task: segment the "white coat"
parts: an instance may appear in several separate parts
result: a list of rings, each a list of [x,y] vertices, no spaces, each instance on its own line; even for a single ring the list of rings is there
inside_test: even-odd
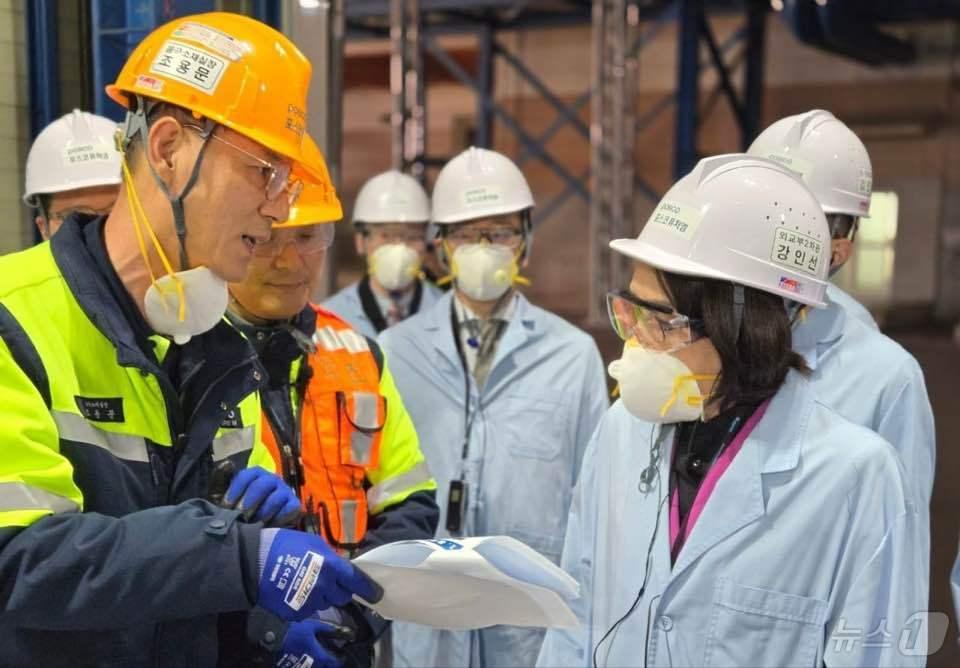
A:
[[[529,303],[522,295],[500,341],[482,393],[464,371],[458,352],[451,320],[451,294],[446,295],[431,308],[384,331],[379,338],[420,439],[421,448],[437,484],[441,515],[438,536],[446,536],[446,504],[450,481],[464,475],[469,485],[465,535],[508,535],[521,540],[555,562],[559,561],[571,495],[588,438],[609,405],[601,356],[592,338],[562,319]],[[398,666],[531,666],[536,658],[544,632],[527,628],[495,627],[478,632],[447,632],[399,622],[393,626],[394,660]],[[470,387],[471,425],[467,458],[462,459],[465,425],[465,391]]]
[[[592,652],[605,632],[633,607],[633,611],[598,651],[598,666],[922,666],[927,636],[911,632],[911,615],[928,607],[914,548],[917,512],[909,497],[895,453],[878,435],[844,420],[816,399],[809,382],[793,371],[716,486],[673,566],[669,556],[668,479],[674,431],[635,419],[618,401],[603,419],[587,451],[568,523],[562,566],[581,583],[583,597],[573,606],[583,625],[576,631],[548,631],[537,666],[546,667],[592,666]],[[638,488],[639,475],[649,465],[651,445],[663,429],[663,451],[653,489],[644,495]],[[646,576],[646,589],[637,597]]]

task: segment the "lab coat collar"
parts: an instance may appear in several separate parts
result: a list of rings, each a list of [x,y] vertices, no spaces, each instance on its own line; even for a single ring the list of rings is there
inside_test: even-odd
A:
[[[515,310],[498,346],[485,389],[485,394],[497,385],[497,380],[509,375],[509,369],[498,368],[508,361],[514,366],[518,366],[512,355],[532,337],[537,329],[536,311],[524,295],[517,293]],[[454,297],[452,289],[437,301],[430,309],[422,314],[423,324],[429,343],[446,362],[458,368],[462,368],[451,324],[451,302]]]
[[[792,331],[792,348],[802,356],[811,370],[816,370],[820,360],[824,355],[843,335],[847,317],[845,310],[838,304],[828,300],[828,306],[822,309],[816,308],[805,308],[802,316],[798,317]]]
[[[812,393],[808,383],[798,372],[790,371],[783,385],[771,401],[764,415],[717,486],[714,495],[722,495],[722,504],[715,497],[709,500],[679,555],[671,575],[674,579],[707,551],[729,536],[762,517],[765,513],[763,474],[786,472],[796,468],[814,404]]]

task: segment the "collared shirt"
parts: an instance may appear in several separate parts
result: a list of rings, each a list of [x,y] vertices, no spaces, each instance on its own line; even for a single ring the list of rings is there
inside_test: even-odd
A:
[[[516,292],[512,294],[499,304],[489,318],[480,318],[456,295],[453,301],[456,318],[459,327],[459,343],[468,370],[474,377],[481,389],[496,353],[496,349],[504,331],[516,311],[518,298]],[[478,359],[482,360],[478,375]]]
[[[381,313],[387,326],[391,326],[405,319],[410,313],[411,306],[415,293],[414,286],[412,283],[409,290],[402,291],[390,292],[383,294],[374,289],[371,290],[375,298]]]

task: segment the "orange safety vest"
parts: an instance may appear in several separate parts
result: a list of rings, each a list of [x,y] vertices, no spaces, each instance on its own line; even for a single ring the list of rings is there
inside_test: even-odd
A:
[[[306,512],[315,512],[320,525],[320,532],[331,545],[348,550],[356,547],[366,532],[368,517],[366,490],[366,471],[379,467],[381,438],[386,415],[386,401],[379,391],[380,369],[366,339],[333,313],[314,305],[317,316],[316,329],[312,339],[316,349],[306,357],[313,373],[305,389],[300,416],[301,458],[304,481],[299,494]],[[262,417],[264,442],[277,464],[277,471],[283,471],[283,464],[275,434],[265,413]]]

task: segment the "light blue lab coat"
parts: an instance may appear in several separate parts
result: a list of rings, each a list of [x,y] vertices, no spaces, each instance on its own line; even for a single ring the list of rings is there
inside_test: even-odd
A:
[[[559,563],[571,494],[589,437],[609,405],[602,361],[593,339],[562,319],[535,306],[520,295],[512,317],[500,340],[485,386],[480,393],[471,375],[468,381],[472,421],[467,459],[462,460],[465,425],[465,375],[457,349],[451,322],[451,293],[429,309],[381,333],[380,341],[419,436],[421,448],[437,484],[441,515],[438,536],[450,535],[445,529],[449,482],[464,474],[469,486],[466,535],[510,535]],[[436,631],[422,626],[395,623],[393,636],[395,663],[400,666],[532,666],[544,634],[538,629],[499,627],[473,632]]]
[[[764,415],[720,480],[672,567],[669,552],[669,463],[672,457],[674,426],[660,427],[635,419],[618,400],[604,417],[587,450],[572,505],[561,566],[579,581],[583,596],[572,605],[582,625],[578,629],[548,631],[537,665],[546,668],[591,667],[593,650],[603,635],[634,606],[634,610],[598,651],[598,666],[922,666],[927,634],[917,632],[910,615],[927,607],[915,549],[916,512],[893,449],[874,433],[847,422],[815,398],[811,385],[792,370]],[[650,492],[643,494],[638,487],[640,476],[650,461],[651,444],[662,433],[663,454]],[[647,585],[638,601],[653,536]]]
[[[827,286],[827,294],[829,301],[837,304],[843,308],[849,316],[851,316],[862,322],[869,327],[875,330],[880,329],[869,310],[853,297],[832,283]]]
[[[927,508],[932,491],[936,450],[933,413],[926,390],[923,373],[916,359],[890,338],[866,326],[834,302],[825,309],[807,309],[793,329],[793,348],[804,357],[812,372],[811,381],[817,396],[848,420],[877,432],[898,451],[911,488],[916,492],[920,508]]]
[[[959,553],[951,574],[951,588],[953,596],[954,604],[957,615],[956,619],[960,619],[960,555]]]
[[[333,312],[348,322],[356,331],[365,336],[375,339],[378,335],[373,324],[364,312],[358,290],[359,282],[354,282],[329,297],[321,303],[322,307]],[[419,311],[422,312],[429,309],[444,293],[428,281],[422,280],[423,289]]]

